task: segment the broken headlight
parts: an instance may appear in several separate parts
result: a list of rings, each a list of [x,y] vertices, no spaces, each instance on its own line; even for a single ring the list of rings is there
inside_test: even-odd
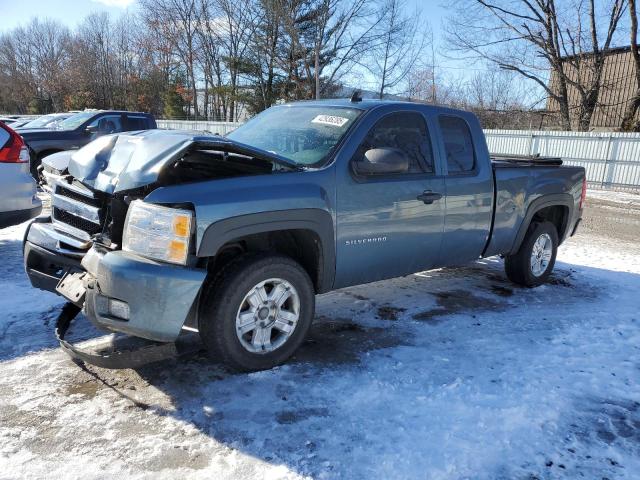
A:
[[[123,250],[135,253],[152,259],[184,265],[187,261],[192,228],[194,223],[192,211],[167,207],[146,203],[140,199],[130,203],[126,219],[123,236]]]

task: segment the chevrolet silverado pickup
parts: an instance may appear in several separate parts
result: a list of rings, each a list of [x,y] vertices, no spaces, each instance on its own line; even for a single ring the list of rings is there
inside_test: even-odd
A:
[[[24,263],[33,286],[63,295],[92,322],[102,328],[160,342],[174,342],[183,330],[197,331],[207,349],[234,369],[249,371],[270,368],[288,359],[304,340],[314,317],[315,295],[332,290],[501,255],[510,281],[532,288],[546,281],[553,269],[558,246],[575,231],[581,218],[585,191],[585,170],[551,158],[490,157],[478,119],[468,112],[422,104],[351,99],[301,102],[269,108],[225,137],[180,131],[152,130],[103,136],[76,152],[60,152],[49,157],[44,166],[52,193],[52,215],[36,219],[25,234]]]

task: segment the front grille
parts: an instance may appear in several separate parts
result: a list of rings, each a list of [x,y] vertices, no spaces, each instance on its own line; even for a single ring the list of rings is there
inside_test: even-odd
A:
[[[91,235],[99,233],[101,230],[101,226],[90,221],[55,207],[54,206],[53,212],[54,218],[58,221],[70,226],[76,229],[81,230]]]
[[[53,188],[52,197],[52,216],[53,226],[57,229],[85,241],[89,241],[93,235],[101,232],[104,219],[104,213],[100,199],[95,196],[93,192],[81,185],[61,183],[57,183]]]
[[[90,197],[73,190],[65,187],[59,184],[57,187],[56,193],[63,196],[82,202],[95,207],[100,207],[100,203],[99,199]]]

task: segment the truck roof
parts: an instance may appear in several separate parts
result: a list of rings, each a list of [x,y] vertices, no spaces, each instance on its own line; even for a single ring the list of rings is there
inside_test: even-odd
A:
[[[151,114],[146,112],[133,111],[121,110],[96,110],[94,111],[88,110],[87,113],[96,113],[94,114],[103,113],[107,113],[128,114],[134,114],[138,115],[151,116]],[[86,113],[84,112],[78,112],[81,113]]]
[[[347,98],[339,98],[337,99],[303,100],[283,104],[280,106],[293,106],[300,105],[311,106],[315,105],[320,106],[346,107],[364,110],[371,110],[377,107],[398,105],[399,106],[417,106],[442,113],[471,114],[468,111],[441,106],[419,101],[379,100],[381,99],[364,99],[357,101],[352,101]]]

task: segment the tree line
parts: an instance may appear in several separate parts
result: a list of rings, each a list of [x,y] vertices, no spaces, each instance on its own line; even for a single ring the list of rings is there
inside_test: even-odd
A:
[[[169,117],[207,118],[233,121],[238,117],[240,105],[250,114],[263,110],[276,102],[333,96],[342,88],[346,77],[357,78],[355,72],[381,79],[376,93],[381,97],[398,86],[417,65],[428,42],[428,24],[420,22],[421,12],[408,9],[404,0],[141,0],[136,13],[127,13],[115,19],[104,13],[91,14],[73,30],[53,20],[35,18],[27,24],[0,35],[0,110],[22,113],[37,113],[60,110],[90,108],[121,108],[148,111]]]
[[[105,108],[149,111],[160,117],[234,121],[280,102],[344,95],[354,87],[367,84],[377,98],[393,95],[475,110],[487,127],[535,128],[542,123],[540,113],[552,107],[552,123],[563,129],[588,130],[606,84],[603,71],[607,54],[621,37],[623,20],[635,20],[635,2],[627,0],[461,0],[453,3],[443,27],[443,42],[437,46],[426,15],[406,0],[139,0],[137,11],[114,18],[105,13],[90,14],[73,30],[54,20],[33,18],[29,23],[0,35],[0,112],[38,113],[89,108]],[[625,117],[626,129],[633,129],[640,102],[638,92]],[[457,73],[446,59],[465,60]],[[636,71],[640,73],[640,57],[635,46]],[[631,44],[636,46],[634,29]]]

